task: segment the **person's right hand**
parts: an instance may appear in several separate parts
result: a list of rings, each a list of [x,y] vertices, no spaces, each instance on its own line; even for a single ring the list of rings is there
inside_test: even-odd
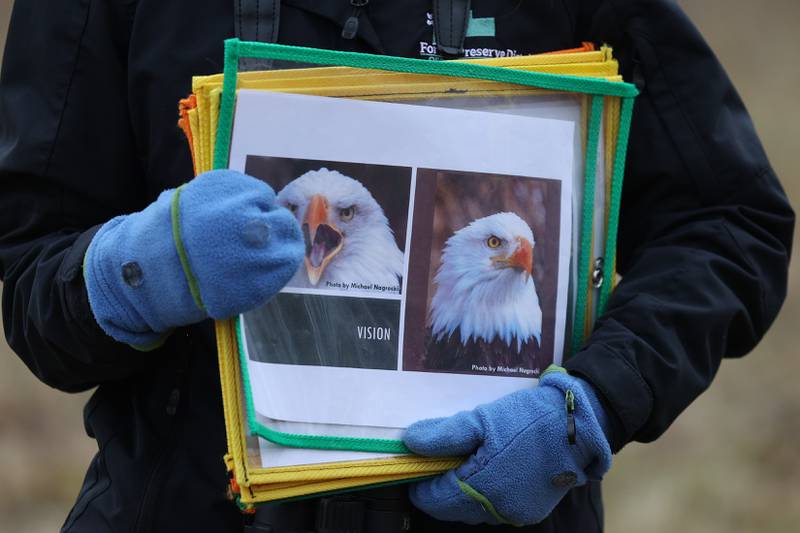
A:
[[[264,182],[237,172],[224,170],[205,173],[177,189],[164,191],[156,201],[140,212],[114,218],[102,226],[91,242],[84,261],[84,273],[90,306],[100,327],[116,340],[145,349],[159,344],[172,328],[198,322],[206,318],[224,319],[252,309],[266,302],[286,284],[300,265],[304,254],[302,233],[294,216],[287,210],[276,205],[274,191]]]

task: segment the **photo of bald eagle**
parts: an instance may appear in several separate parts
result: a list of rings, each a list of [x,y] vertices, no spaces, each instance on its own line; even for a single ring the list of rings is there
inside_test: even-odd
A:
[[[306,251],[304,263],[289,283],[287,287],[360,290],[375,290],[398,293],[401,285],[403,266],[403,253],[398,246],[384,210],[361,182],[340,172],[323,168],[308,171],[284,186],[277,195],[278,204],[292,211],[300,223],[306,241]]]
[[[529,225],[516,213],[502,212],[477,219],[455,232],[446,242],[434,280],[435,291],[430,308],[430,328],[424,366],[431,369],[470,371],[474,365],[483,365],[531,368],[541,347],[542,313],[533,275],[534,234]]]

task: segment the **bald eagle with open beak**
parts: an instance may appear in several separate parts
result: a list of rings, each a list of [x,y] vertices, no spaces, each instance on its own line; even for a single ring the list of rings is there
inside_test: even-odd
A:
[[[364,290],[364,286],[382,287],[383,292],[398,293],[403,270],[403,252],[399,249],[383,210],[371,194],[359,181],[327,168],[307,172],[286,185],[277,195],[278,204],[292,211],[300,223],[305,238],[306,250],[304,262],[288,285],[295,287],[342,288]]]
[[[446,242],[439,267],[434,279],[435,289],[430,311],[430,335],[423,365],[430,370],[473,371],[473,365],[533,369],[538,367],[537,357],[541,349],[542,314],[532,273],[535,241],[531,227],[515,213],[503,212],[478,219],[453,234]]]

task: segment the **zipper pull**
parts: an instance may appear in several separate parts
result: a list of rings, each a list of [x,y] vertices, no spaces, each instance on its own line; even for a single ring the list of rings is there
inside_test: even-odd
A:
[[[574,415],[575,407],[574,395],[572,391],[568,389],[565,395],[565,400],[567,416],[567,436],[569,444],[572,445],[576,444],[576,427]]]
[[[592,284],[595,289],[600,289],[604,282],[604,257],[599,257],[594,261],[594,265],[591,276],[592,280]]]
[[[350,17],[345,22],[342,32],[342,38],[350,40],[356,37],[359,27],[359,17],[363,8],[369,3],[369,0],[350,0],[350,3],[353,7],[353,11]]]

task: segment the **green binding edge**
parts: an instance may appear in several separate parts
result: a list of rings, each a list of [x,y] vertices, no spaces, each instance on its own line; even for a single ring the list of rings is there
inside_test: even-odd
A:
[[[604,97],[600,95],[592,96],[588,133],[588,141],[586,147],[586,157],[584,171],[584,193],[582,202],[581,223],[581,238],[578,262],[578,278],[576,282],[576,300],[572,331],[572,345],[571,353],[575,353],[579,349],[584,340],[588,295],[592,289],[589,285],[589,273],[591,269],[592,234],[597,164],[597,158],[604,106]]]
[[[634,85],[622,82],[612,82],[602,79],[522,71],[499,67],[465,63],[426,60],[309,48],[267,43],[244,42],[237,39],[225,40],[225,57],[224,76],[214,160],[214,168],[225,169],[228,163],[238,74],[239,59],[243,57],[300,62],[328,66],[344,66],[369,69],[479,79],[529,86],[545,89],[626,98],[633,98],[639,93]]]
[[[480,79],[535,87],[544,89],[593,95],[585,178],[587,185],[591,180],[591,187],[584,188],[594,194],[595,172],[604,96],[613,96],[622,98],[622,108],[611,188],[610,208],[606,249],[606,257],[616,257],[618,214],[627,145],[634,98],[639,94],[637,88],[631,84],[600,79],[522,71],[499,67],[456,62],[436,61],[299,47],[268,43],[242,42],[238,38],[225,41],[225,66],[214,161],[214,169],[228,168],[240,57],[289,61],[326,66],[343,66],[379,70]],[[283,433],[267,427],[256,420],[248,369],[242,342],[241,317],[236,319],[237,341],[241,361],[250,433],[280,445],[295,447],[387,453],[410,453],[401,440],[321,436]],[[586,237],[585,227],[591,227],[592,211],[585,199],[581,216],[582,238],[579,256],[579,274],[578,287],[588,287],[588,276],[591,265],[591,239]],[[575,325],[585,322],[587,295],[586,291],[580,291],[577,295]],[[574,327],[570,353],[576,352],[585,340],[584,327]],[[608,282],[600,291],[599,314],[605,309],[611,288]]]
[[[634,98],[623,98],[619,129],[612,175],[607,233],[606,234],[606,256],[612,260],[608,265],[608,272],[612,274],[616,267],[616,255],[622,188],[629,135],[634,102]],[[614,276],[608,276],[609,280],[601,286],[600,298],[598,304],[598,317],[604,313],[613,287],[610,281]]]

